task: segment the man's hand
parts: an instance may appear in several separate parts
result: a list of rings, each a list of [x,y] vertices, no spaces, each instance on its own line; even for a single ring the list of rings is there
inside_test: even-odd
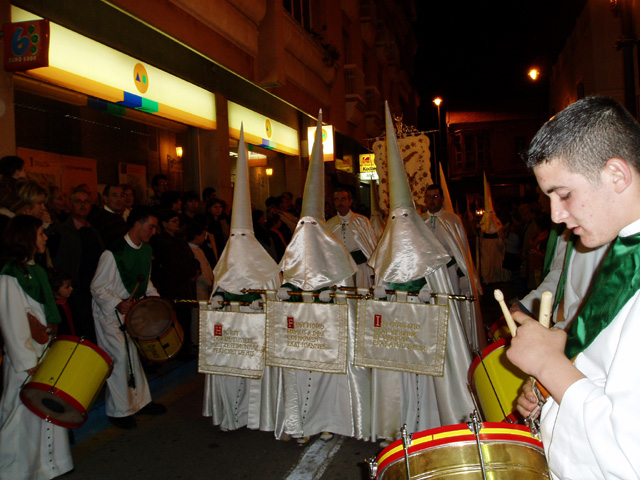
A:
[[[131,300],[123,300],[123,301],[119,303],[116,307],[116,308],[120,314],[125,316],[128,314],[132,307],[134,302]]]
[[[524,383],[522,391],[519,396],[517,400],[517,409],[520,414],[525,418],[529,417],[534,410],[537,406],[538,402],[537,398],[533,390],[533,380],[531,379]]]

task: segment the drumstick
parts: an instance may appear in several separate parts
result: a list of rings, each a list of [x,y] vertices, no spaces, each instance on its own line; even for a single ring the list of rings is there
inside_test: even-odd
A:
[[[129,299],[133,299],[138,288],[143,281],[144,281],[145,277],[143,274],[139,274],[137,277],[137,282],[129,298]]]
[[[539,323],[546,328],[549,328],[550,324],[551,313],[552,307],[553,297],[551,292],[545,290],[542,294],[540,305]]]
[[[503,292],[499,289],[494,289],[494,298],[498,301],[512,336],[516,336],[516,325],[504,300]]]

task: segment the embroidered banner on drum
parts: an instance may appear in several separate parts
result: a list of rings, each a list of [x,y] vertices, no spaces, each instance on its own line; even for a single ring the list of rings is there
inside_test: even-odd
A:
[[[442,376],[444,372],[444,365],[447,341],[449,309],[448,305],[440,305],[363,299],[358,301],[357,319],[356,324],[355,365],[359,366],[385,369],[434,376]]]
[[[267,365],[331,373],[345,374],[347,369],[348,307],[346,303],[337,304],[284,302],[267,300],[267,344],[265,361]]]
[[[200,341],[198,371],[202,373],[228,375],[249,378],[262,378],[264,363],[265,314],[234,311],[224,311],[209,309],[205,302],[200,302]]]

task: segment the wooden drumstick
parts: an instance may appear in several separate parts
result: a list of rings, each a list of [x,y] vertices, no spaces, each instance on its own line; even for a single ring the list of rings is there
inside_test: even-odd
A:
[[[503,292],[499,289],[494,289],[494,298],[498,301],[512,336],[516,336],[516,325],[504,300]]]
[[[129,298],[129,299],[133,300],[136,292],[142,282],[144,281],[145,277],[143,274],[139,274],[137,277],[137,282]]]
[[[552,292],[546,291],[542,293],[540,304],[540,308],[539,323],[546,328],[549,328],[550,324],[552,305],[553,301],[553,297]]]

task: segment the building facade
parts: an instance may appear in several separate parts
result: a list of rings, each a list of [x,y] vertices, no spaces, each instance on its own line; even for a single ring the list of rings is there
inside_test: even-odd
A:
[[[14,72],[3,70],[0,80],[0,155],[21,154],[35,175],[68,188],[94,174],[97,191],[106,183],[132,182],[146,196],[146,185],[157,172],[168,175],[171,190],[200,192],[206,187],[215,187],[219,197],[231,201],[240,124],[250,147],[252,201],[261,209],[266,198],[286,191],[301,196],[309,155],[308,128],[315,126],[318,111],[322,108],[324,124],[333,128],[333,161],[327,163],[328,181],[358,186],[357,155],[366,152],[366,139],[377,136],[383,129],[384,100],[388,100],[392,109],[415,123],[418,99],[413,83],[413,56],[416,49],[411,24],[415,16],[412,0],[398,2],[387,0],[139,0],[85,1],[0,0],[0,20],[5,23],[46,19],[50,22],[49,66]]]

